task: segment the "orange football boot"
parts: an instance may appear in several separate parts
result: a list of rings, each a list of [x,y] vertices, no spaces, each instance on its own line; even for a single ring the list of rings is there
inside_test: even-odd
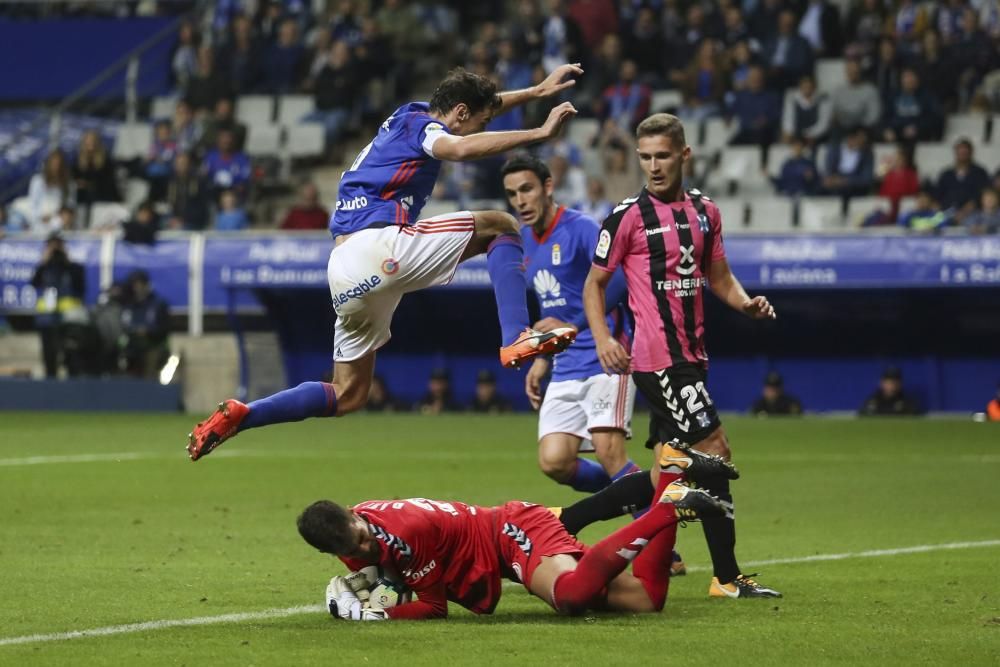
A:
[[[190,435],[187,450],[192,461],[196,461],[200,458],[210,453],[225,441],[237,433],[238,428],[249,412],[248,406],[236,399],[229,399],[220,403],[216,411],[206,420],[198,423]]]
[[[536,356],[561,352],[574,341],[578,331],[572,327],[560,327],[548,332],[540,332],[528,327],[522,333],[514,342],[507,346],[500,348],[500,361],[503,366],[509,368],[519,368],[523,362]]]

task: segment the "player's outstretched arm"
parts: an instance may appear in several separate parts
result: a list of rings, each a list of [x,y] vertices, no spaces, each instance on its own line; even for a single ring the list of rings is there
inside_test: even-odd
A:
[[[627,373],[631,358],[620,343],[614,339],[605,319],[606,307],[606,291],[612,277],[612,273],[592,266],[585,282],[583,294],[584,308],[596,345],[598,357],[604,371],[609,375]]]
[[[563,64],[552,71],[543,81],[536,85],[528,88],[515,91],[505,91],[500,94],[502,105],[499,113],[505,112],[516,106],[538,99],[550,97],[574,86],[576,82],[574,78],[583,74],[583,70],[579,63]]]
[[[433,155],[437,159],[451,161],[467,161],[479,159],[503,153],[531,144],[551,139],[558,134],[563,124],[578,112],[571,103],[565,102],[552,109],[545,123],[540,127],[535,129],[477,133],[465,136],[459,136],[442,133],[434,142],[432,147]]]
[[[723,258],[712,262],[709,271],[709,285],[714,294],[732,308],[747,315],[753,319],[776,319],[776,312],[765,296],[750,298],[740,282],[732,272],[727,260]]]

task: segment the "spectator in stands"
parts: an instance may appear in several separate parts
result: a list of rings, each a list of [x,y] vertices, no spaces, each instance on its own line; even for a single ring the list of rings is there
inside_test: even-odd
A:
[[[393,396],[389,390],[382,376],[378,374],[374,374],[369,389],[368,399],[364,410],[370,412],[394,412],[405,409]]]
[[[300,42],[299,27],[295,19],[287,18],[281,21],[276,42],[268,51],[263,62],[263,91],[272,94],[286,94],[297,90],[305,75],[309,63],[305,49]]]
[[[168,185],[166,199],[169,211],[168,226],[172,229],[182,229],[194,231],[204,230],[207,225],[210,200],[210,188],[195,168],[192,156],[188,153],[179,153],[175,159],[173,175]]]
[[[754,402],[751,408],[751,414],[755,416],[802,415],[802,406],[800,400],[784,391],[782,376],[776,371],[771,371],[766,376],[761,396]]]
[[[747,88],[750,69],[757,61],[754,55],[751,51],[747,41],[739,41],[729,51],[728,73],[729,77],[729,87],[730,91],[739,91]]]
[[[582,201],[586,196],[586,175],[581,167],[572,165],[566,157],[560,154],[555,154],[547,161],[552,174],[553,188],[553,197],[558,201],[572,203]]]
[[[228,94],[228,82],[215,66],[214,54],[210,46],[202,46],[198,52],[198,66],[194,75],[189,80],[184,93],[184,99],[195,113],[207,112],[213,109],[218,98]]]
[[[748,22],[751,35],[761,44],[767,44],[776,39],[778,32],[779,17],[784,8],[784,0],[761,0],[751,12]]]
[[[943,49],[937,32],[929,30],[923,35],[921,52],[914,65],[917,69],[921,81],[932,97],[945,109],[954,110],[957,106],[957,87],[958,80],[955,75],[959,64],[951,52]]]
[[[178,153],[194,151],[198,145],[201,134],[201,127],[195,117],[193,108],[188,102],[181,100],[176,105],[174,114],[172,131]]]
[[[588,177],[587,182],[587,194],[585,198],[574,207],[595,220],[601,222],[610,214],[615,204],[605,196],[605,187],[602,179],[595,177]]]
[[[609,34],[604,37],[598,50],[591,56],[586,72],[586,76],[580,79],[578,85],[583,86],[591,102],[596,101],[606,89],[614,84],[618,77],[623,59],[623,48],[621,38],[616,34]]]
[[[410,85],[409,80],[415,65],[421,57],[426,57],[424,47],[427,42],[424,25],[411,8],[400,0],[385,0],[375,17],[380,32],[389,42],[397,64],[397,78],[400,83],[400,93],[405,93]]]
[[[808,41],[815,57],[838,57],[842,53],[841,23],[840,10],[827,0],[810,0],[798,26],[798,33]]]
[[[858,2],[851,3],[846,22],[846,40],[857,44],[862,55],[872,53],[879,38],[886,31],[887,21],[887,6],[883,0],[864,0]]]
[[[221,131],[226,130],[232,132],[234,139],[235,149],[240,152],[244,149],[247,133],[247,126],[235,119],[234,100],[228,96],[221,96],[216,102],[212,114],[206,117],[202,124],[203,129],[200,141],[203,150],[207,151],[218,144],[218,136]]]
[[[512,410],[510,402],[498,393],[495,375],[489,370],[483,369],[478,371],[474,398],[469,407],[469,411],[476,413],[498,414]]]
[[[824,141],[830,128],[832,108],[831,101],[826,94],[817,91],[815,81],[812,75],[805,75],[800,79],[797,90],[785,96],[782,118],[782,133],[784,141],[788,142],[795,138],[799,139],[808,146],[812,147]]]
[[[791,153],[782,166],[779,175],[774,181],[775,190],[780,194],[791,196],[811,195],[819,191],[820,185],[820,177],[814,161],[807,153],[804,141],[797,137],[793,137],[790,145]]]
[[[158,227],[158,220],[152,201],[146,201],[139,205],[131,219],[123,224],[123,240],[128,243],[150,245],[155,244]]]
[[[127,278],[129,297],[122,311],[122,355],[127,373],[133,376],[151,380],[156,378],[160,369],[168,359],[169,305],[153,290],[148,272],[142,270],[135,270]]]
[[[638,78],[638,69],[634,61],[623,60],[618,81],[613,85],[607,88],[602,95],[602,117],[611,119],[626,131],[631,131],[644,118],[648,115],[651,101],[651,90],[649,86],[640,82]]]
[[[328,210],[320,204],[318,189],[313,181],[304,181],[299,189],[299,200],[288,210],[279,228],[286,230],[324,230],[328,228],[330,215]]]
[[[931,24],[940,34],[945,43],[951,44],[959,40],[962,33],[962,17],[966,4],[966,0],[944,0],[936,9],[932,18]]]
[[[920,414],[920,408],[917,402],[905,394],[903,387],[901,370],[894,366],[889,366],[883,371],[879,385],[875,392],[865,401],[859,412],[860,416],[909,415],[915,415]]]
[[[227,189],[222,191],[219,197],[219,209],[216,215],[214,229],[218,231],[241,231],[247,229],[249,225],[249,219],[245,210],[241,207],[239,199],[236,194],[232,189]]]
[[[630,132],[624,131],[611,121],[606,121],[598,135],[598,149],[600,153],[604,170],[603,179],[608,198],[614,202],[618,202],[635,193],[640,178],[639,163],[635,153],[635,140]]]
[[[427,393],[414,407],[415,411],[428,415],[435,415],[447,412],[459,411],[459,407],[453,398],[450,382],[450,374],[448,370],[443,368],[433,370],[429,380]]]
[[[172,133],[170,121],[164,120],[158,120],[154,126],[154,137],[145,161],[144,174],[149,185],[149,197],[152,201],[159,202],[165,199],[169,182],[173,172],[173,164],[178,152],[177,145]]]
[[[713,32],[707,20],[705,7],[698,3],[692,3],[687,8],[678,37],[678,44],[674,45],[671,56],[678,67],[683,68],[689,64],[693,56],[699,49],[704,41],[712,37]]]
[[[203,163],[203,171],[210,185],[214,189],[216,196],[224,190],[231,189],[235,191],[241,201],[245,200],[248,194],[251,177],[251,165],[249,157],[245,154],[236,150],[234,135],[230,130],[221,130],[218,135],[217,148],[207,153]]]
[[[903,59],[898,52],[895,40],[889,36],[883,36],[878,43],[878,49],[870,70],[870,75],[879,94],[883,107],[890,103],[900,88],[900,76],[903,65]]]
[[[1000,234],[1000,195],[993,187],[987,187],[982,191],[979,209],[972,212],[964,219],[964,226],[971,234]]]
[[[26,228],[33,233],[43,233],[57,231],[61,225],[58,213],[61,207],[75,205],[75,185],[70,177],[70,169],[62,150],[56,149],[46,156],[41,173],[36,174],[30,179],[27,197],[14,203],[11,208],[12,223],[17,227]]]
[[[962,138],[954,144],[954,166],[941,172],[936,189],[936,198],[943,209],[954,209],[954,220],[961,224],[976,207],[982,190],[990,185],[989,175],[984,168],[973,161],[974,156],[973,145],[968,139]]]
[[[330,46],[328,61],[316,76],[314,97],[316,109],[303,120],[322,123],[324,128],[326,150],[332,149],[350,121],[356,92],[360,85],[351,61],[350,49],[344,41],[336,41]]]
[[[1000,383],[998,383],[996,394],[994,396],[989,402],[986,409],[987,418],[991,421],[1000,422]]]
[[[861,196],[869,193],[875,184],[874,169],[874,154],[868,142],[866,131],[862,128],[857,128],[841,140],[831,142],[828,148],[822,186],[826,194],[837,195],[844,197]]]
[[[687,67],[672,74],[672,78],[683,94],[684,103],[678,113],[684,120],[698,123],[720,113],[727,85],[727,78],[722,55],[716,51],[714,40],[706,39],[699,46],[696,56]]]
[[[881,101],[878,91],[872,83],[862,80],[860,66],[858,60],[848,59],[845,65],[846,83],[835,91],[832,96],[833,123],[836,130],[841,133],[848,132],[857,127],[875,129],[881,118]]]
[[[948,211],[944,211],[929,190],[922,190],[918,194],[915,208],[901,215],[898,219],[899,226],[920,233],[933,233],[951,224],[951,219]]]
[[[69,231],[75,229],[77,226],[77,211],[72,206],[64,205],[59,208],[58,215],[58,219],[55,231]]]
[[[63,238],[57,234],[51,234],[46,241],[40,262],[30,282],[37,294],[35,324],[40,336],[46,378],[57,378],[61,356],[70,377],[78,376],[83,370],[84,361],[72,327],[86,322],[86,311],[83,305],[85,290],[85,275],[83,266],[70,260]]]
[[[88,206],[96,202],[116,202],[121,201],[113,164],[97,130],[88,130],[82,136],[73,170],[73,177],[76,184],[77,202],[82,205]]]
[[[176,88],[180,90],[185,90],[190,80],[194,76],[197,69],[197,51],[198,37],[194,26],[190,21],[185,21],[179,26],[178,42],[171,57],[171,70]]]
[[[958,66],[960,70],[957,77],[959,96],[963,104],[970,98],[984,76],[991,70],[996,68],[998,60],[995,40],[993,40],[980,28],[978,15],[973,8],[967,6],[962,16],[962,38],[953,48]]]
[[[885,117],[883,133],[883,139],[888,142],[903,141],[911,142],[936,140],[941,135],[944,120],[937,102],[930,94],[921,87],[919,78],[915,70],[910,67],[902,70],[900,90],[890,99],[885,109]]]
[[[919,175],[913,160],[914,149],[912,144],[900,143],[888,166],[879,189],[879,195],[890,200],[890,209],[885,222],[890,224],[896,221],[899,213],[900,201],[903,197],[918,195],[920,188]]]
[[[244,15],[234,17],[230,27],[230,37],[222,48],[217,53],[219,71],[226,77],[232,88],[232,92],[238,95],[254,91],[260,82],[263,58],[263,49],[253,31],[253,26],[250,18]]]
[[[909,51],[927,28],[929,23],[929,18],[922,3],[918,3],[914,0],[899,0],[898,8],[894,17],[893,25],[895,38]]]
[[[735,144],[755,144],[766,146],[773,142],[777,137],[782,115],[781,101],[777,93],[766,88],[764,71],[762,67],[755,65],[750,68],[747,89],[730,94],[728,113],[736,123],[738,129],[729,142]]]
[[[795,85],[802,76],[813,71],[813,52],[809,42],[797,33],[797,21],[795,13],[788,8],[779,14],[777,35],[765,44],[762,53],[762,58],[768,69],[768,77],[772,85],[782,90]]]
[[[745,43],[752,38],[746,23],[743,12],[739,5],[732,4],[724,9],[723,16],[724,27],[722,37],[722,41],[726,48],[732,49],[737,43]]]
[[[626,52],[629,59],[633,60],[636,64],[642,77],[652,82],[657,82],[665,69],[667,49],[666,43],[657,21],[655,11],[647,6],[642,6],[639,10],[635,21],[627,38]],[[610,33],[602,39],[602,47],[608,36],[615,33]]]
[[[92,364],[95,374],[100,376],[117,374],[119,370],[119,346],[122,336],[122,313],[126,290],[124,284],[120,282],[114,282],[99,295],[97,302],[92,311],[91,318],[96,335],[95,354]]]
[[[589,52],[594,50],[599,46],[605,35],[618,32],[619,27],[616,9],[612,0],[576,0],[568,6],[568,14],[579,28],[582,39],[582,46]],[[550,0],[549,4],[551,15],[561,13],[566,4],[565,0]],[[582,53],[570,51],[565,54],[569,57],[561,62],[578,62]],[[547,71],[552,71],[550,67],[546,66]]]

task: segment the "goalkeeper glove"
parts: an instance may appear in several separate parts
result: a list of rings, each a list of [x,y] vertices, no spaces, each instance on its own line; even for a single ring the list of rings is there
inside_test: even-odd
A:
[[[388,620],[388,614],[383,610],[364,607],[346,577],[335,576],[331,579],[326,590],[326,604],[331,615],[347,620],[358,621],[371,621]]]

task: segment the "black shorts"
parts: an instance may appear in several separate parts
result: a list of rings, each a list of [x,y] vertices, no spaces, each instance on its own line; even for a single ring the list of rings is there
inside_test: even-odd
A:
[[[650,432],[646,447],[652,449],[656,444],[676,439],[683,443],[692,445],[705,439],[721,426],[721,421],[706,388],[707,372],[702,366],[687,363],[673,366],[665,370],[653,372],[633,372],[632,377],[639,391],[651,407]]]

